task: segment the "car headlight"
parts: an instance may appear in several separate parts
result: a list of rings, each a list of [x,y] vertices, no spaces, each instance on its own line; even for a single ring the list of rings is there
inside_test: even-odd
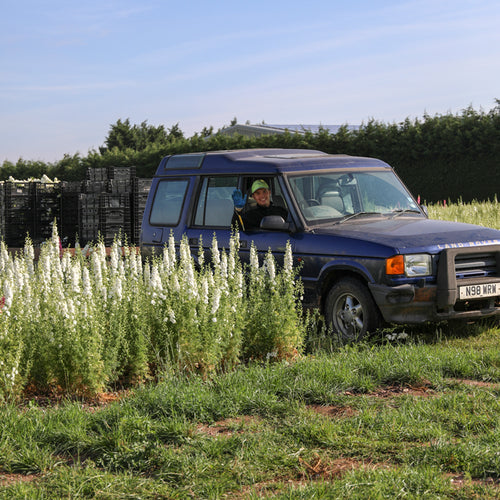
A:
[[[404,275],[408,277],[414,277],[427,276],[432,274],[432,260],[430,254],[411,254],[407,255],[396,255],[386,260],[386,274],[391,275]]]

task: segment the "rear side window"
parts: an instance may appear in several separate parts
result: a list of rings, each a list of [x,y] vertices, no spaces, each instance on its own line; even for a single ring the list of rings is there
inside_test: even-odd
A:
[[[225,177],[205,177],[202,184],[198,201],[194,222],[195,226],[230,227],[232,218],[234,211],[234,205],[232,199],[232,194],[237,185],[237,176],[229,176]]]
[[[188,184],[188,180],[161,180],[158,185],[153,202],[150,218],[150,225],[167,226],[173,226],[177,224],[179,220],[186,192]]]

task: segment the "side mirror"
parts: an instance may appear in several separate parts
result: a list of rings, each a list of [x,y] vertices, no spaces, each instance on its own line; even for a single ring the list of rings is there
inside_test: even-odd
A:
[[[428,215],[428,211],[427,206],[423,205],[420,205],[421,210],[423,211],[426,217],[430,216]]]
[[[260,229],[278,231],[288,231],[290,228],[290,224],[286,222],[281,216],[277,215],[272,215],[268,216],[264,216],[260,224]]]

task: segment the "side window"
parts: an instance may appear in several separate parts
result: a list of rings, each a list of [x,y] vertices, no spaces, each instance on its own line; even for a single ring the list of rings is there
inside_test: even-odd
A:
[[[236,176],[218,177],[205,177],[202,183],[195,214],[194,225],[199,226],[230,227],[234,209],[232,198],[232,194],[237,185],[238,178]]]
[[[188,184],[188,180],[170,180],[166,179],[159,182],[155,195],[151,211],[150,220],[150,225],[167,226],[173,226],[177,224],[179,220]]]

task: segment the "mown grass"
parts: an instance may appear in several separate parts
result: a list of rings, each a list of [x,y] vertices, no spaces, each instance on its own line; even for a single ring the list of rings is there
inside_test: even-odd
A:
[[[45,407],[34,400],[1,406],[0,463],[0,496],[7,498],[296,498],[498,498],[500,491],[496,482],[500,477],[500,359],[498,326],[490,323],[467,328],[458,332],[442,327],[419,334],[411,331],[407,340],[390,342],[383,334],[363,344],[333,348],[329,353],[318,352],[291,363],[256,363],[207,379],[197,376],[174,376],[161,383],[140,388],[103,407],[69,399]]]

